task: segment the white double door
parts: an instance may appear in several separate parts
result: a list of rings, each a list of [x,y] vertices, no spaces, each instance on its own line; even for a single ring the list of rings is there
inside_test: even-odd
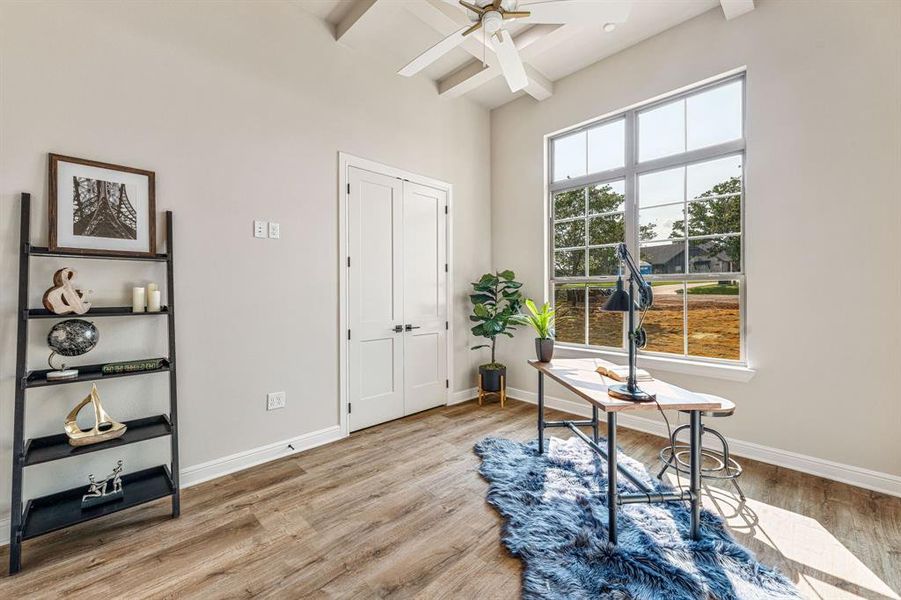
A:
[[[348,177],[348,322],[349,326],[348,373],[349,429],[353,431],[445,404],[447,387],[446,224],[447,192],[442,190],[350,166]]]

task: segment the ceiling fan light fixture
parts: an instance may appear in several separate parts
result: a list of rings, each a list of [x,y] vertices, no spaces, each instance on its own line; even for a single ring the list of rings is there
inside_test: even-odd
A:
[[[603,24],[603,30],[608,33],[613,32],[616,28],[616,23],[610,22]]]
[[[499,31],[503,22],[503,16],[497,11],[487,11],[482,17],[482,26],[489,35],[493,34]]]

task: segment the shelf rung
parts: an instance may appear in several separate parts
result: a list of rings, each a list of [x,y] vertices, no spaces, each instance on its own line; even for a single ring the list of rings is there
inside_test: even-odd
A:
[[[124,422],[127,428],[124,434],[118,438],[91,445],[75,447],[70,445],[68,437],[65,433],[31,439],[27,442],[24,465],[29,466],[81,455],[166,436],[171,434],[171,425],[166,415],[159,415]]]
[[[168,260],[168,254],[162,254],[160,253],[148,256],[132,255],[123,255],[98,252],[77,252],[61,250],[50,250],[48,247],[30,246],[30,255],[36,256],[93,259],[117,260],[164,262]]]
[[[25,387],[29,388],[68,384],[87,381],[95,381],[123,377],[145,375],[164,372],[168,372],[171,369],[168,360],[164,359],[163,365],[160,369],[106,374],[102,373],[102,368],[105,364],[97,364],[76,366],[68,367],[79,370],[78,378],[54,381],[47,381],[46,376],[51,370],[47,369],[28,372],[25,381]]]
[[[80,315],[74,314],[66,314],[62,315],[54,313],[46,309],[29,309],[27,315],[29,319],[60,319],[81,318],[104,317],[127,316],[152,316],[169,315],[169,310],[167,306],[162,306],[159,312],[133,312],[131,307],[102,307],[92,308],[86,313]]]
[[[87,484],[64,491],[30,500],[25,510],[24,518],[23,539],[29,539],[77,524],[111,514],[174,494],[174,488],[168,469],[164,464],[153,468],[122,475],[124,496],[121,500],[81,510],[81,499],[87,489]]]

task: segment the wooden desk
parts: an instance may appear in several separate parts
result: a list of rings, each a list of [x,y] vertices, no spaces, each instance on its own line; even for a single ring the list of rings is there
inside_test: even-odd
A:
[[[596,373],[597,366],[613,364],[599,359],[560,359],[547,363],[532,360],[528,363],[538,371],[538,453],[544,453],[544,429],[548,427],[567,427],[608,463],[608,537],[611,544],[617,541],[617,509],[621,504],[687,501],[691,507],[691,535],[694,540],[700,539],[700,479],[701,457],[700,451],[701,423],[701,412],[720,409],[720,403],[658,380],[638,383],[640,388],[657,395],[657,402],[634,402],[613,398],[607,394],[607,386],[619,382]],[[616,431],[617,413],[625,411],[656,411],[658,403],[662,409],[690,412],[690,483],[688,492],[660,493],[655,491],[617,462]],[[593,406],[591,420],[545,421],[544,416],[544,378],[545,374]],[[623,475],[641,491],[637,494],[620,494],[617,489],[618,472]],[[607,437],[606,450],[599,445],[599,409],[607,413]],[[591,439],[578,428],[592,426],[593,434]]]

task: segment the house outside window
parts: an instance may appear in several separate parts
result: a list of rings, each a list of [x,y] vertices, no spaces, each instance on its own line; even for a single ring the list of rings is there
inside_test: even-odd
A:
[[[744,74],[723,79],[549,138],[550,291],[557,313],[557,344],[624,351],[626,336],[623,314],[599,311],[615,284],[620,269],[613,250],[618,243],[625,241],[654,290],[655,302],[642,321],[649,341],[642,353],[718,362],[745,363],[744,315],[745,309],[745,274],[743,261],[745,185]]]

